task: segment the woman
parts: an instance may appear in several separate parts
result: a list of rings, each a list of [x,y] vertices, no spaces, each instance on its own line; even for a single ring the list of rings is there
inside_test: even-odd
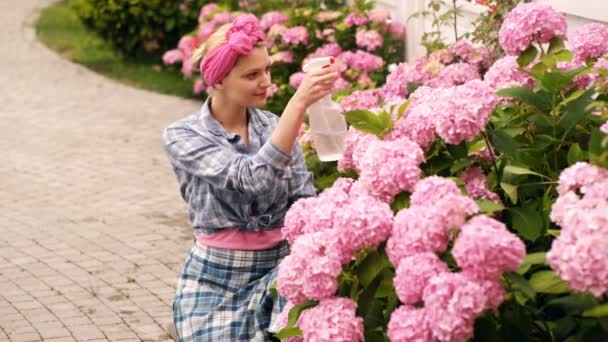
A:
[[[288,245],[281,239],[280,228],[289,205],[299,198],[316,195],[311,174],[307,172],[299,146],[295,142],[308,106],[332,92],[338,73],[334,63],[319,71],[307,74],[279,119],[272,113],[255,108],[265,106],[267,89],[271,86],[270,61],[264,41],[264,34],[257,26],[257,18],[246,13],[218,30],[194,53],[193,62],[199,68],[210,96],[199,112],[172,124],[164,132],[165,149],[177,177],[181,194],[187,204],[196,242],[188,254],[178,283],[174,309],[174,322],[181,341],[269,341],[268,327],[277,317],[285,303],[282,298],[273,299],[269,292],[275,281],[277,265],[288,252]]]

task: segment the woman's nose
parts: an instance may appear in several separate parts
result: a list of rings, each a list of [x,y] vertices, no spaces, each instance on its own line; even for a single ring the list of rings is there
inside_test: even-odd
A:
[[[266,73],[262,79],[260,86],[264,88],[268,87],[272,84],[271,80],[271,76],[269,71],[268,73]]]

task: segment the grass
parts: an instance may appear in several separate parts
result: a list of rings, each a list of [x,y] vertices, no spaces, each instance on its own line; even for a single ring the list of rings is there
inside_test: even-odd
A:
[[[107,77],[131,86],[160,93],[194,99],[198,98],[192,91],[192,80],[185,79],[179,71],[177,66],[164,66],[159,56],[153,56],[135,59],[124,56],[97,34],[85,27],[68,5],[66,1],[62,1],[44,9],[36,23],[36,31],[38,39],[48,47],[67,59],[84,66]]]

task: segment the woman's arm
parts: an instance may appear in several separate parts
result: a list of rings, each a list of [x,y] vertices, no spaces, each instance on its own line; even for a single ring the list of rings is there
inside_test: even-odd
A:
[[[311,72],[307,74],[296,92],[287,104],[272,135],[271,140],[275,146],[285,153],[290,154],[299,130],[304,119],[306,110],[309,106],[325,96],[334,92],[334,84],[338,76],[337,68],[335,62],[333,64],[325,68]]]

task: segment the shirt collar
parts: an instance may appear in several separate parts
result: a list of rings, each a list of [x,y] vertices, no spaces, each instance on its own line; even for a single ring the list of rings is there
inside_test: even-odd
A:
[[[234,139],[236,133],[226,132],[219,122],[215,119],[211,113],[211,97],[208,97],[202,106],[199,113],[199,122],[211,133],[218,136],[223,136],[229,139]],[[258,112],[259,110],[255,108],[251,108],[247,107],[247,114],[249,123],[258,134],[262,134],[262,126],[267,126],[269,124],[263,114]]]

